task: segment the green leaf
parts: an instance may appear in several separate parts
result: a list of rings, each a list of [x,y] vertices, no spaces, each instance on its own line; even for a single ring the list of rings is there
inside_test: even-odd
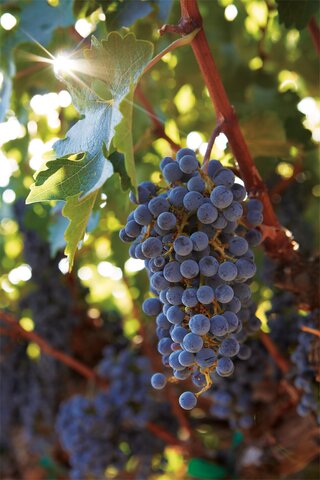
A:
[[[319,5],[320,5],[318,0],[277,0],[278,11],[279,15],[279,21],[284,24],[286,28],[297,28],[299,31],[306,27],[311,17],[319,12]]]
[[[200,458],[193,458],[189,461],[188,468],[188,474],[193,477],[201,479],[215,480],[221,480],[227,477],[228,472],[224,466],[216,464]]]
[[[113,141],[115,148],[120,152],[124,154],[125,164],[126,171],[131,183],[135,188],[137,184],[134,157],[134,153],[132,135],[132,123],[133,107],[132,109],[133,101],[133,88],[123,101],[120,106],[120,110],[123,116],[123,121],[119,123],[115,130],[115,135]]]
[[[112,163],[104,157],[103,148],[107,153],[110,148],[117,126],[116,143],[119,150],[124,153],[127,170],[133,184],[135,183],[135,171],[131,131],[133,90],[141,75],[145,66],[152,56],[153,47],[150,42],[137,40],[133,34],[128,34],[124,37],[117,33],[113,32],[108,37],[106,41],[99,42],[93,37],[92,48],[87,52],[86,59],[79,63],[87,84],[81,78],[77,81],[72,77],[64,80],[72,95],[74,104],[83,116],[68,132],[66,138],[55,143],[53,147],[59,159],[48,162],[36,176],[27,200],[28,203],[49,200],[67,200],[68,196],[80,195],[85,196],[102,186],[105,181],[113,174]],[[83,152],[80,160],[71,160],[70,156]]]
[[[68,199],[62,211],[63,215],[70,220],[68,227],[65,232],[65,238],[67,245],[64,253],[69,257],[69,268],[71,272],[75,255],[80,243],[84,236],[89,218],[93,207],[97,198],[98,190],[96,190],[80,200],[77,195],[69,198]]]
[[[114,172],[119,174],[121,182],[121,187],[123,191],[125,191],[132,187],[132,184],[126,170],[125,166],[124,157],[121,153],[117,152],[114,152],[114,153],[110,155],[110,160],[112,163],[114,170]]]
[[[78,196],[83,194],[87,195],[101,187],[107,178],[111,176],[113,172],[112,164],[104,158],[103,154],[96,153],[93,157],[85,153],[80,156],[80,159],[71,159],[67,157],[63,157],[46,163],[42,170],[38,171],[35,178],[36,182],[31,187],[31,191],[27,198],[26,203],[54,200],[66,200],[70,197],[77,195]]]
[[[26,203],[41,201],[58,200],[67,200],[63,213],[71,220],[65,236],[67,243],[66,253],[70,256],[70,265],[72,265],[75,252],[85,232],[86,225],[98,190],[113,173],[113,164],[108,158],[110,149],[115,145],[124,155],[125,164],[129,176],[125,177],[123,165],[119,167],[124,187],[135,185],[136,180],[132,140],[132,124],[133,94],[134,88],[153,54],[153,45],[149,42],[138,40],[130,33],[122,37],[118,32],[109,33],[107,40],[100,42],[93,37],[91,48],[77,64],[81,73],[63,78],[72,96],[74,104],[82,116],[68,132],[65,139],[59,140],[53,146],[58,159],[48,161],[35,176],[35,182],[32,186]]]

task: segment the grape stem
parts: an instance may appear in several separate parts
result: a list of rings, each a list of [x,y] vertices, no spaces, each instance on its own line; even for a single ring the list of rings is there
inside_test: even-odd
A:
[[[290,369],[290,366],[286,359],[281,355],[278,349],[270,337],[271,336],[261,331],[260,336],[261,340],[268,352],[284,375],[287,374]]]
[[[177,28],[175,30],[172,26],[164,25],[159,33],[172,32],[182,34],[190,33],[191,29],[202,28],[193,39],[191,45],[216,112],[216,117],[224,119],[222,130],[228,138],[231,148],[240,168],[247,189],[251,196],[259,197],[264,206],[264,221],[266,225],[274,227],[276,231],[276,238],[271,239],[267,238],[264,243],[266,249],[269,255],[275,258],[283,258],[285,256],[291,259],[297,257],[297,252],[293,249],[293,245],[291,239],[287,237],[275,213],[266,187],[254,163],[240,128],[238,120],[233,107],[230,103],[217,68],[210,50],[208,42],[204,31],[202,27],[202,19],[196,0],[180,0],[181,12],[181,19]]]
[[[316,336],[320,337],[320,330],[316,329],[306,326],[303,325],[301,328],[302,331],[312,334]]]
[[[212,149],[216,139],[219,134],[221,133],[224,121],[223,118],[220,118],[217,123],[210,137],[206,150],[203,161],[204,172],[208,173],[208,169],[209,161]]]

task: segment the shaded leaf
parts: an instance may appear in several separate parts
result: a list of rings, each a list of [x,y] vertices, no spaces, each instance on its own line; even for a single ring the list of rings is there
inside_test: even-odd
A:
[[[121,183],[121,187],[123,191],[125,191],[132,187],[131,183],[130,178],[127,173],[125,166],[124,157],[121,153],[117,152],[114,152],[114,153],[110,155],[110,160],[112,163],[114,170],[114,172],[119,174]]]
[[[279,21],[284,24],[286,28],[297,28],[299,31],[306,27],[308,23],[312,16],[319,12],[319,8],[320,4],[318,0],[277,0],[277,4],[279,16]]]
[[[78,248],[80,243],[84,236],[89,218],[93,207],[97,198],[98,190],[97,190],[84,197],[86,198],[79,199],[77,195],[72,197],[68,198],[62,211],[64,217],[68,218],[70,222],[68,227],[65,232],[65,238],[67,245],[64,253],[69,257],[69,269],[72,269],[75,254]]]

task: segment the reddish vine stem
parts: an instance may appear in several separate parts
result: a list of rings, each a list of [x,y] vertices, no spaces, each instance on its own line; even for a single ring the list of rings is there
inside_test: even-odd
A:
[[[186,447],[184,443],[172,435],[167,431],[150,421],[147,425],[148,430],[153,433],[159,438],[160,438],[167,444],[181,447],[184,451]]]
[[[264,206],[264,220],[266,225],[274,227],[275,234],[272,239],[265,239],[265,247],[269,254],[274,257],[283,259],[284,256],[292,258],[297,255],[293,249],[293,245],[291,239],[287,237],[276,216],[266,187],[254,163],[243,136],[234,110],[230,103],[217,68],[210,50],[208,42],[202,26],[202,19],[196,0],[180,0],[181,12],[181,19],[179,23],[179,33],[190,33],[190,28],[202,28],[191,43],[194,53],[215,109],[217,118],[221,116],[224,118],[223,132],[227,135],[233,153],[239,164],[246,187],[251,194],[260,198]],[[165,25],[160,32],[162,34],[173,29]]]
[[[270,355],[274,360],[277,365],[282,372],[283,374],[287,374],[290,368],[290,366],[286,359],[281,355],[278,349],[270,337],[270,336],[265,333],[261,332],[260,335],[261,340],[264,345],[268,351]]]
[[[301,328],[302,331],[312,334],[318,337],[320,337],[320,330],[316,329],[306,326],[303,325]]]
[[[223,119],[222,119],[217,122],[217,124],[212,133],[207,146],[203,161],[203,165],[206,172],[208,171],[208,166],[211,153],[214,144],[217,137],[220,133],[222,129],[223,123]]]
[[[0,312],[0,319],[7,323],[17,334],[36,344],[40,347],[42,351],[58,360],[71,368],[81,375],[89,380],[93,380],[100,381],[100,380],[96,373],[90,368],[73,358],[66,354],[62,352],[57,350],[48,344],[45,340],[35,333],[31,331],[27,331],[23,329],[13,316],[5,312]]]
[[[135,89],[135,94],[146,111],[152,122],[154,126],[155,133],[160,137],[166,140],[170,145],[173,151],[176,151],[180,149],[180,146],[171,139],[166,133],[163,124],[155,113],[153,108],[151,104],[144,94],[139,84]]]
[[[310,33],[313,43],[318,54],[319,56],[320,54],[320,30],[315,17],[312,17],[308,24],[308,29]]]

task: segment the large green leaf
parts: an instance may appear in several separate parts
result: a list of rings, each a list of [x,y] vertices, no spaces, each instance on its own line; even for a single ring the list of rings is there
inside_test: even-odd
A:
[[[95,202],[82,203],[85,198],[96,192],[113,173],[113,164],[108,158],[111,145],[124,154],[125,166],[133,186],[136,182],[131,129],[134,88],[152,56],[153,46],[150,42],[137,40],[133,34],[128,34],[123,37],[117,32],[109,34],[107,40],[100,42],[93,37],[91,50],[87,51],[84,59],[78,61],[79,73],[63,78],[72,96],[74,104],[82,116],[68,132],[66,138],[55,143],[53,147],[58,159],[48,161],[35,176],[35,180],[27,199],[27,203],[54,200],[64,200],[68,203],[62,212],[72,221],[66,233],[67,246],[66,251],[70,256],[70,265],[79,242],[84,235],[86,223],[77,221],[79,205],[86,210],[83,219],[87,219],[90,214],[89,208]]]

